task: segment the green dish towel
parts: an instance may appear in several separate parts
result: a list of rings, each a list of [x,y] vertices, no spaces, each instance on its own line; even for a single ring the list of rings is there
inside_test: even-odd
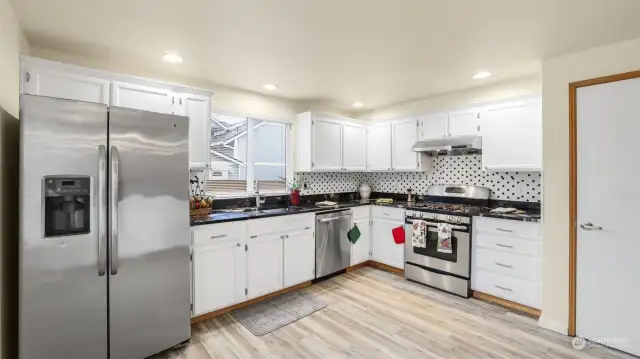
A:
[[[354,224],[354,226],[347,234],[347,236],[349,240],[352,244],[355,244],[357,242],[361,235],[361,233],[356,224]]]

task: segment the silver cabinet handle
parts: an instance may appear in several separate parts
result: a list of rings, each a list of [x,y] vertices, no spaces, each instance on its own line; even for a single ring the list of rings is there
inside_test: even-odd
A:
[[[251,238],[254,239],[252,238],[256,238],[259,236],[255,235],[250,237]]]
[[[391,214],[387,213],[383,213],[384,216],[391,216]]]
[[[280,238],[283,239],[286,237],[283,235],[281,235]]]
[[[106,172],[106,160],[107,162],[106,146],[101,145],[98,147],[99,155],[98,196],[99,207],[98,222],[98,275],[103,277],[106,273],[107,253],[107,244],[106,240],[107,234],[107,196],[106,183],[107,179]]]
[[[505,232],[509,233],[513,233],[513,230],[506,229],[500,228],[496,228],[497,231]]]
[[[514,267],[511,265],[507,265],[502,263],[496,262],[495,264],[499,266],[512,269]]]
[[[215,239],[227,237],[227,234],[221,234],[223,235],[219,235],[211,236],[210,239]]]
[[[305,227],[305,230],[308,230],[312,227]]]
[[[118,250],[118,213],[119,191],[119,153],[117,147],[113,146],[111,148],[111,199],[110,236],[110,241],[111,253],[110,257],[111,261],[111,275],[116,275],[118,272],[119,261],[118,260],[119,255]]]
[[[594,230],[599,231],[603,230],[603,227],[594,225],[590,222],[586,222],[586,223],[580,225],[581,228],[586,231],[592,231]]]
[[[289,235],[285,235],[285,238],[289,238]]]
[[[513,246],[501,244],[499,243],[494,244],[499,247],[507,248],[511,249],[515,248]]]
[[[502,290],[512,292],[514,291],[512,289],[503,287],[496,285],[495,287]]]
[[[240,247],[242,245],[239,243],[237,243],[237,247]]]

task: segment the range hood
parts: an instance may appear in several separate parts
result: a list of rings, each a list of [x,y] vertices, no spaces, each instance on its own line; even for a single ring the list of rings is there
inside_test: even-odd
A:
[[[412,151],[425,153],[432,156],[443,155],[461,155],[481,153],[482,144],[482,140],[481,136],[475,135],[466,135],[462,136],[445,137],[433,139],[422,140],[415,143],[412,148]]]

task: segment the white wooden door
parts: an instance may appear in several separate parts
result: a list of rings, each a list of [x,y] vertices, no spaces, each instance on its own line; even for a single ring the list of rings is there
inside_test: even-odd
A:
[[[638,235],[638,204],[640,200],[640,193],[632,182],[640,175],[639,167],[632,163],[640,134],[640,78],[580,88],[577,93],[577,197],[578,201],[577,226],[577,336],[585,338],[596,339],[611,339],[604,344],[640,356],[640,332],[638,328],[640,288],[637,284],[639,271],[638,258],[640,251],[640,241]]]
[[[31,68],[24,76],[24,87],[27,94],[74,100],[97,103],[109,104],[109,91],[110,83],[108,80],[60,71],[47,69]]]
[[[333,119],[318,117],[313,120],[312,129],[313,155],[312,170],[342,170],[342,123]]]
[[[448,137],[448,114],[438,114],[427,116],[421,119],[421,139],[432,139],[444,137]]]
[[[392,137],[391,130],[391,126],[390,122],[385,124],[373,125],[368,128],[368,137],[367,141],[368,147],[367,155],[368,161],[368,170],[391,170],[392,164],[392,158],[391,151],[392,153],[391,141]]]
[[[273,234],[248,239],[247,264],[247,277],[248,299],[257,297],[283,289],[283,242],[284,236],[280,234]]]
[[[238,303],[245,300],[246,276],[246,269],[244,239],[238,238],[231,238],[212,244],[194,248],[193,253],[193,273],[194,315],[200,315]]]
[[[488,170],[505,171],[513,170],[518,171],[540,171],[542,167],[542,105],[540,96],[536,96],[514,101],[505,102],[488,106],[480,115],[480,120],[483,139],[482,160],[484,169]]]
[[[315,239],[313,229],[296,231],[285,234],[284,241],[284,288],[289,287],[311,280],[315,278]]]
[[[352,244],[351,257],[351,266],[359,264],[370,260],[371,242],[371,238],[370,221],[369,217],[354,219],[354,224],[358,226],[359,231],[361,232],[361,236],[355,244]]]
[[[418,121],[414,119],[393,123],[392,132],[392,168],[395,170],[405,170],[410,171],[418,169],[418,154],[411,150],[413,146],[418,139]]]
[[[393,238],[392,231],[395,228],[404,226],[402,222],[399,222],[373,218],[371,228],[371,242],[372,260],[383,263],[400,269],[404,268],[404,244],[396,244]]]
[[[366,127],[361,125],[347,123],[343,123],[343,168],[346,170],[362,171],[367,169],[367,134]]]
[[[449,120],[448,125],[449,123],[448,131],[450,136],[473,135],[479,135],[479,110],[476,108],[470,108],[472,109],[467,109],[451,112],[448,117]]]
[[[117,82],[112,82],[112,88],[111,105],[121,107],[161,113],[170,114],[175,113],[176,109],[175,103],[177,97],[169,90],[139,85]]]
[[[181,115],[188,116],[190,120],[189,125],[189,149],[190,167],[193,169],[203,169],[208,167],[210,159],[210,97],[188,94],[181,94],[177,96],[179,105],[181,109],[181,113],[176,113]]]

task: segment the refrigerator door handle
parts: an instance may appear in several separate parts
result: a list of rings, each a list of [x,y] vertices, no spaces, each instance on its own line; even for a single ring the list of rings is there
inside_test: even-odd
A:
[[[111,199],[110,203],[111,207],[110,224],[110,269],[111,275],[116,275],[118,272],[118,218],[119,180],[119,155],[116,147],[112,145],[111,150]]]
[[[104,276],[106,272],[107,252],[107,245],[106,241],[107,231],[107,199],[106,180],[107,182],[106,173],[106,163],[107,159],[106,146],[102,145],[98,146],[99,158],[98,193],[99,210],[98,217],[98,276]]]

